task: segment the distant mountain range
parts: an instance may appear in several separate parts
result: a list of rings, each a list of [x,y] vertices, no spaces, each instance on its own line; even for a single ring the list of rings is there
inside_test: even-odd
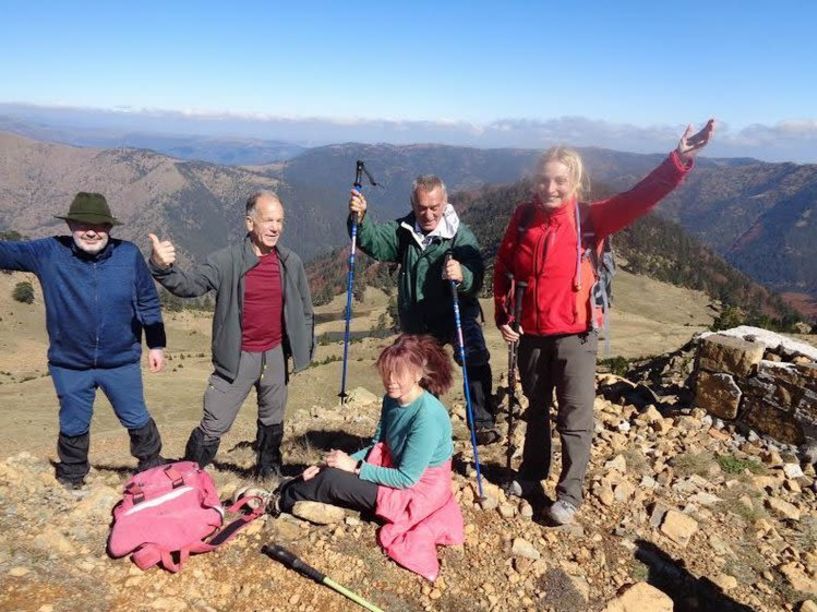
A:
[[[57,127],[50,123],[25,121],[0,114],[0,131],[36,140],[82,147],[110,149],[133,148],[150,150],[182,160],[207,162],[233,166],[268,163],[289,159],[303,152],[306,147],[286,142],[247,138],[221,138],[213,136],[172,135],[141,130],[117,130],[99,127],[73,128],[68,126]]]
[[[106,194],[127,225],[117,231],[145,246],[145,233],[156,230],[176,241],[185,257],[195,260],[242,234],[243,203],[249,193],[260,188],[275,189],[281,196],[288,210],[285,243],[295,247],[307,260],[347,242],[345,227],[347,193],[353,181],[356,159],[363,159],[381,187],[365,188],[374,219],[390,219],[407,212],[410,183],[417,174],[434,173],[444,178],[451,193],[475,190],[490,184],[511,185],[530,173],[539,151],[524,149],[480,149],[434,145],[409,146],[344,144],[307,149],[288,160],[259,165],[227,166],[196,161],[184,161],[150,151],[125,148],[104,150],[49,144],[0,132],[0,230],[12,229],[33,237],[61,231],[60,223],[51,217],[66,208],[72,195],[78,190],[99,190]],[[743,272],[777,290],[795,292],[817,298],[817,267],[809,264],[817,258],[817,166],[765,163],[750,159],[701,159],[687,181],[658,207],[658,214],[678,223]],[[593,181],[613,190],[627,189],[659,163],[664,155],[641,155],[591,148],[581,150]],[[507,219],[496,218],[493,222],[503,227]]]

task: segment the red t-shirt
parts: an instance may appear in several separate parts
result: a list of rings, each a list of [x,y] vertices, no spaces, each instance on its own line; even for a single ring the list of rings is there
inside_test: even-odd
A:
[[[242,350],[250,352],[262,352],[278,346],[282,340],[283,327],[282,312],[282,284],[278,256],[274,252],[259,258],[259,263],[246,274],[244,281],[244,294],[242,318]]]

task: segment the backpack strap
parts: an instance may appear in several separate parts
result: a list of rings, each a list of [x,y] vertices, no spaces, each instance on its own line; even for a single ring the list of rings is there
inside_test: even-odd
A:
[[[609,357],[611,352],[608,314],[610,303],[606,286],[601,286],[602,278],[602,269],[605,263],[603,254],[610,249],[610,238],[606,237],[601,243],[597,245],[597,239],[590,211],[590,203],[580,203],[581,231],[581,241],[592,264],[596,279],[596,286],[592,288],[590,297],[591,305],[591,325],[595,330],[596,326],[595,319],[592,314],[592,306],[596,300],[596,293],[599,297],[603,314],[602,321],[602,327],[605,339],[605,354]]]
[[[517,225],[517,243],[529,228],[534,218],[536,210],[534,204],[530,203],[528,203],[521,205],[523,206],[519,221]]]
[[[236,513],[245,507],[251,511],[241,515],[210,538],[209,543],[202,543],[213,548],[208,549],[212,550],[233,538],[237,533],[241,529],[264,514],[266,510],[266,506],[264,500],[259,496],[246,496],[237,501],[225,510],[229,513]]]

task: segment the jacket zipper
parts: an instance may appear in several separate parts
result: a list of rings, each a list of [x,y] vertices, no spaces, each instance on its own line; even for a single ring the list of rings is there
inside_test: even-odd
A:
[[[538,298],[538,286],[540,278],[540,274],[543,270],[545,253],[544,248],[547,238],[547,228],[540,238],[536,241],[534,249],[533,273],[533,279],[534,287],[532,293],[533,297],[535,328],[537,334],[541,328],[540,313]],[[548,226],[545,223],[545,229]]]
[[[93,275],[94,281],[94,310],[96,314],[100,313],[99,304],[98,277],[98,265],[96,262],[92,264],[94,273]],[[98,318],[97,320],[94,353],[94,367],[97,367],[100,338],[100,328],[101,322]]]

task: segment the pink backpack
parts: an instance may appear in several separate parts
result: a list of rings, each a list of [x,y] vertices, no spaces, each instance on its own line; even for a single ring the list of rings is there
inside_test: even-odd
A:
[[[124,487],[123,499],[113,508],[113,522],[108,543],[109,554],[114,557],[121,557],[131,553],[133,562],[143,570],[159,564],[171,572],[179,572],[191,553],[210,552],[234,536],[240,528],[264,513],[264,503],[255,503],[258,497],[245,497],[226,509],[221,504],[212,478],[194,462],[182,461],[148,469],[133,476]],[[250,510],[219,531],[223,524],[225,512],[238,512],[243,506]]]

